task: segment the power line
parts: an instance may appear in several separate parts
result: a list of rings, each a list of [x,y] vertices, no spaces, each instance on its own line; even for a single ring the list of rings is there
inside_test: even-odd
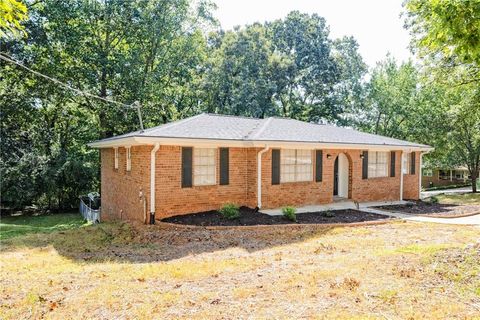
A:
[[[135,106],[129,105],[116,101],[89,93],[73,87],[65,83],[64,83],[57,79],[51,77],[29,68],[8,55],[6,53],[0,52],[0,59],[1,59],[7,62],[12,63],[34,74],[43,78],[51,81],[61,86],[66,89],[70,90],[78,94],[111,103],[128,108],[139,108],[139,104],[135,102]]]

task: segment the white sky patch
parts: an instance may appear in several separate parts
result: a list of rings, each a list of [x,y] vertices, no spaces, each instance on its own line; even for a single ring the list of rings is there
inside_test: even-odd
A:
[[[275,20],[286,16],[290,11],[297,10],[303,13],[316,13],[325,18],[330,29],[331,38],[336,38],[348,35],[353,35],[360,45],[359,50],[365,62],[372,68],[376,62],[384,59],[388,51],[399,61],[407,61],[412,56],[408,48],[410,38],[407,30],[403,28],[404,19],[400,17],[402,10],[402,0],[262,0],[214,0],[217,4],[218,8],[214,15],[218,18],[223,29],[228,30],[235,26]]]

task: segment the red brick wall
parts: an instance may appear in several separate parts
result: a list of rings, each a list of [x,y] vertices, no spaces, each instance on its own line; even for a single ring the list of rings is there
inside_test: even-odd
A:
[[[409,173],[404,175],[404,177],[403,198],[406,200],[417,200],[419,197],[419,183],[420,161],[420,153],[416,151],[415,162],[415,173],[416,174],[412,175]]]
[[[396,172],[395,177],[389,177],[362,179],[362,159],[360,158],[361,150],[335,150],[323,150],[323,177],[322,182],[301,182],[285,183],[278,185],[271,185],[271,150],[264,154],[262,160],[262,203],[264,208],[274,208],[289,205],[297,206],[311,204],[323,204],[333,202],[333,196],[334,162],[339,153],[344,153],[349,160],[350,167],[349,188],[349,197],[353,200],[361,202],[369,201],[390,200],[399,200],[400,196],[400,172],[401,160],[400,151],[396,151]],[[326,159],[329,153],[331,159]]]
[[[139,196],[139,192],[143,191],[148,200],[150,190],[149,186],[150,174],[150,154],[151,146],[140,146],[131,148],[131,171],[126,172],[126,149],[122,147],[118,149],[119,151],[119,168],[114,170],[114,148],[101,149],[101,186],[102,208],[102,218],[107,220],[115,218],[121,219],[138,220],[143,221],[143,203]],[[147,214],[149,204],[147,202]]]
[[[230,174],[229,185],[219,186],[219,154],[217,150],[217,184],[212,186],[195,186],[188,188],[181,188],[181,146],[161,146],[156,155],[156,217],[159,218],[173,215],[218,209],[227,202],[253,207],[257,206],[257,154],[261,148],[230,148]],[[400,173],[401,159],[399,150],[396,157],[396,176],[392,177],[362,179],[362,162],[360,150],[323,150],[323,182],[296,182],[271,185],[271,149],[262,155],[262,200],[263,208],[274,208],[289,205],[297,206],[329,203],[333,201],[333,170],[335,158],[341,151],[346,154],[350,164],[349,198],[357,201],[398,200],[400,191]],[[153,146],[144,146],[140,147],[132,147],[132,163],[131,172],[126,172],[126,148],[119,148],[119,170],[114,169],[114,152],[111,148],[101,150],[102,168],[102,215],[106,220],[113,217],[143,221],[143,204],[139,197],[139,193],[142,189],[147,198],[147,213],[149,213],[150,160],[150,152]],[[404,175],[404,199],[418,199],[418,169],[417,175]],[[419,157],[417,153],[417,165],[419,169]],[[332,156],[327,160],[327,153]]]
[[[230,148],[229,152],[230,162],[229,185],[219,185],[219,149],[217,150],[216,159],[217,170],[216,171],[216,178],[217,184],[209,186],[194,186],[190,188],[181,188],[181,147],[173,146],[161,146],[157,153],[156,164],[156,170],[157,174],[156,183],[156,204],[157,217],[171,216],[171,215],[218,209],[225,203],[231,202],[241,205],[252,204],[247,202],[247,173],[249,164],[248,157],[248,150],[244,148]]]
[[[289,205],[295,206],[328,203],[333,201],[333,161],[327,160],[326,157],[327,151],[323,151],[323,177],[322,182],[308,181],[310,182],[296,182],[282,183],[275,185],[271,185],[271,159],[272,151],[270,150],[263,154],[262,159],[262,208],[276,208]],[[313,167],[315,168],[315,158],[312,152],[313,162]],[[315,177],[315,170],[313,170],[313,177]]]

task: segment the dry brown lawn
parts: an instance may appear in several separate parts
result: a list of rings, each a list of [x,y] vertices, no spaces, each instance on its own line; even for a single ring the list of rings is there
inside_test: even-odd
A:
[[[393,222],[384,225],[344,228],[331,228],[307,226],[292,228],[274,226],[257,230],[187,230],[168,227],[132,225],[124,223],[107,223],[45,234],[30,234],[3,240],[1,249],[0,310],[2,319],[46,318],[51,319],[91,318],[102,319],[178,319],[274,319],[300,318],[423,319],[480,318],[480,227]]]

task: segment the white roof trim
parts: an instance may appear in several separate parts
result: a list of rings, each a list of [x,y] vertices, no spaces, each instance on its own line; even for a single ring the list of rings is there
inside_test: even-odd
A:
[[[128,137],[89,143],[88,146],[96,148],[110,148],[128,146],[153,145],[160,142],[163,145],[193,146],[230,147],[263,147],[268,146],[272,148],[285,148],[308,149],[348,149],[390,151],[390,150],[417,151],[422,151],[426,152],[434,150],[430,147],[413,146],[364,144],[341,143],[335,142],[330,143],[291,141],[240,140],[218,139],[183,138],[147,137]]]

